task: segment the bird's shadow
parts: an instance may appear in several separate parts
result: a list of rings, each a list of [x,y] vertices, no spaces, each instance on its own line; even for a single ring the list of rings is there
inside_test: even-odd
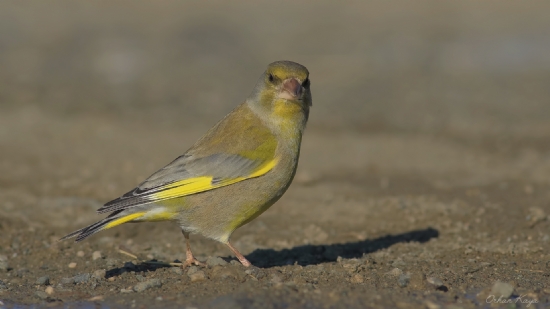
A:
[[[431,228],[416,230],[395,235],[388,235],[374,239],[368,239],[360,241],[337,244],[323,245],[304,245],[278,251],[271,249],[258,249],[246,256],[253,265],[260,268],[266,268],[297,264],[302,266],[313,265],[335,261],[340,257],[349,259],[352,258],[360,258],[367,254],[375,252],[389,247],[398,243],[404,243],[415,242],[424,243],[439,236],[439,232],[435,229]],[[140,263],[136,266],[131,262],[126,262],[124,266],[108,270],[105,277],[107,278],[120,275],[126,272],[144,273],[149,272],[154,272],[157,268],[173,267],[165,263],[159,262],[155,264],[145,263]],[[227,261],[232,260],[235,258],[227,256],[222,258]]]
[[[438,230],[431,228],[416,230],[395,235],[388,235],[374,239],[368,239],[360,241],[337,244],[323,245],[309,245],[297,246],[293,248],[276,251],[272,249],[258,249],[246,256],[252,264],[258,267],[263,268],[296,264],[304,266],[336,261],[338,257],[347,258],[360,258],[364,255],[384,249],[398,243],[402,243],[415,242],[424,243],[439,236]]]

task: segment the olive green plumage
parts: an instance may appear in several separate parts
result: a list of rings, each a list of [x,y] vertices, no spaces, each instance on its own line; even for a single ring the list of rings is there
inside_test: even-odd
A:
[[[292,182],[297,167],[302,136],[309,114],[309,109],[312,103],[308,70],[302,65],[288,61],[279,61],[270,64],[260,78],[253,91],[246,101],[238,106],[212,128],[187,151],[181,156],[151,176],[133,190],[101,207],[99,213],[111,212],[108,217],[90,226],[74,232],[62,238],[76,237],[79,241],[99,231],[128,222],[159,221],[170,220],[178,222],[187,239],[190,233],[197,233],[227,244],[245,266],[251,265],[228,241],[234,230],[256,218],[280,198]],[[188,247],[186,264],[197,263]]]

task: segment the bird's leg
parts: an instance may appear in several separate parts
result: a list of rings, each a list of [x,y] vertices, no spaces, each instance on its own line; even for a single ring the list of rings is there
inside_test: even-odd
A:
[[[182,230],[182,232],[186,240],[186,261],[183,263],[182,268],[185,268],[194,264],[195,265],[199,266],[203,266],[205,265],[196,259],[194,257],[191,250],[189,237],[189,233]]]
[[[248,267],[252,265],[236,248],[232,246],[232,245],[228,240],[227,245],[236,256],[243,266]]]

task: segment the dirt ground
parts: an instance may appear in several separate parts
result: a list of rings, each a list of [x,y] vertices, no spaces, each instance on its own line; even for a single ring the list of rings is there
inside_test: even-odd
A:
[[[550,306],[550,28],[547,2],[350,2],[345,5],[331,1],[266,3],[238,2],[130,2],[16,1],[0,3],[0,308],[431,308],[546,308]],[[284,197],[257,219],[233,233],[232,241],[256,267],[247,269],[238,264],[225,246],[199,236],[191,236],[193,250],[208,266],[180,269],[166,264],[185,259],[184,240],[175,223],[127,224],[96,235],[81,243],[58,241],[59,237],[102,218],[94,212],[102,204],[121,195],[180,154],[247,95],[268,63],[284,58],[305,64],[311,72],[313,104],[296,179]]]

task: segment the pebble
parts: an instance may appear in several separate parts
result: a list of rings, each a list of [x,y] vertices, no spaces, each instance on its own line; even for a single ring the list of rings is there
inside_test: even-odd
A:
[[[102,255],[100,251],[94,251],[92,254],[92,260],[96,260],[102,258]]]
[[[48,294],[46,292],[42,291],[36,291],[35,293],[35,297],[36,296],[39,298],[44,300],[48,298]]]
[[[130,293],[135,292],[131,289],[124,289],[124,288],[120,290],[120,293]],[[135,290],[135,287],[134,288]]]
[[[76,268],[77,264],[78,263],[72,262],[68,264],[68,267],[71,268]]]
[[[54,288],[51,286],[47,286],[49,287],[46,287],[45,291],[48,295],[52,295],[54,292]]]
[[[74,284],[75,282],[74,283],[74,278],[72,277],[70,278],[62,278],[60,282],[62,282],[60,283],[66,285],[70,284]]]
[[[399,259],[397,259],[392,262],[392,266],[397,268],[398,267],[402,267],[406,266],[406,264],[403,260]]]
[[[146,277],[143,276],[138,274],[138,275],[135,276],[136,278],[139,282],[143,282],[146,281]]]
[[[94,296],[88,299],[88,301],[92,302],[95,301],[102,301],[104,300],[104,296],[100,295],[96,295],[98,296]]]
[[[514,288],[511,284],[503,282],[498,281],[496,282],[495,282],[491,289],[491,294],[492,294],[497,298],[501,296],[506,299],[510,298],[514,292]]]
[[[215,257],[211,256],[207,258],[206,263],[207,265],[211,267],[218,266],[224,266],[228,264],[226,261],[219,257]]]
[[[359,284],[364,282],[364,280],[363,276],[359,274],[356,274],[351,277],[350,282],[355,284]]]
[[[78,257],[84,257],[85,254],[84,251],[78,251],[77,254]]]
[[[426,299],[425,304],[428,309],[440,309],[441,307],[441,306],[429,300],[427,300]]]
[[[401,269],[397,268],[394,268],[386,274],[396,277],[397,277],[404,273],[403,272]]]
[[[7,286],[5,284],[1,279],[0,282],[0,291],[5,290],[7,290]]]
[[[50,281],[49,283],[49,278],[48,276],[45,276],[38,278],[36,282],[36,284],[41,285],[49,285]]]
[[[199,269],[197,266],[191,266],[188,268],[187,275],[190,275],[200,270]]]
[[[400,274],[398,278],[398,283],[400,287],[405,287],[409,284],[411,277],[409,274]]]
[[[142,292],[150,288],[159,287],[163,286],[160,280],[155,278],[156,279],[150,279],[146,281],[138,283],[133,287],[133,290],[136,292]]]
[[[218,265],[213,268],[212,272],[212,276],[215,277],[223,279],[229,278],[238,279],[239,275],[235,268],[231,267],[232,268],[227,267],[223,267]]]
[[[83,273],[85,274],[80,274],[73,277],[74,282],[78,284],[79,283],[85,283],[89,281],[90,277],[91,277],[89,273]]]
[[[105,269],[102,269],[94,271],[93,275],[92,276],[93,278],[100,279],[104,279],[106,275],[106,271]]]
[[[106,259],[106,263],[107,267],[114,267],[118,264],[117,260],[113,259]]]
[[[442,280],[436,277],[427,277],[426,279],[428,283],[432,285],[437,288],[442,287],[444,284]]]
[[[270,282],[273,284],[278,284],[283,282],[282,278],[278,275],[276,274],[272,274]]]
[[[265,277],[265,273],[257,267],[251,266],[253,267],[249,267],[246,271],[245,269],[245,273],[259,280]]]
[[[202,271],[197,271],[193,273],[189,275],[188,275],[191,280],[191,282],[195,282],[202,281],[206,280],[206,276],[204,272]]]
[[[12,269],[9,265],[7,261],[7,257],[4,255],[0,255],[0,271],[6,272]]]

